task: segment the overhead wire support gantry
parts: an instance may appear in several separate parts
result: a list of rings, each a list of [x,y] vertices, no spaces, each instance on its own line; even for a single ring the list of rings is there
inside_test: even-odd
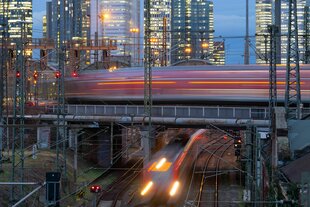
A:
[[[293,119],[301,119],[301,105],[300,82],[300,69],[299,62],[298,39],[298,35],[297,12],[297,0],[289,0],[289,6],[288,29],[288,41],[286,69],[286,80],[285,99],[285,103],[286,115],[288,120]],[[295,111],[294,106],[296,109]]]
[[[8,95],[7,82],[7,55],[8,55],[7,51],[7,46],[5,43],[8,37],[8,1],[0,0],[1,4],[3,8],[2,11],[0,22],[1,34],[0,33],[1,39],[1,49],[0,54],[1,58],[0,75],[0,173],[3,171],[2,166],[4,158],[2,153],[5,148],[6,148],[7,153],[9,151],[8,130],[6,126],[8,122],[8,103],[7,99]]]
[[[66,5],[64,0],[58,0],[57,9],[58,14],[57,23],[57,27],[58,35],[56,45],[58,57],[58,70],[55,75],[57,83],[57,88],[58,92],[57,97],[57,121],[56,144],[56,171],[62,173],[62,179],[67,179],[66,153],[67,133],[65,117],[65,94],[64,96],[65,89],[64,85],[65,73],[65,57],[66,55],[64,27],[65,29],[65,9]],[[62,157],[59,156],[62,154]]]
[[[144,150],[147,151],[146,154],[145,161],[148,162],[149,158],[149,148],[151,136],[152,124],[152,120],[151,122],[152,116],[152,78],[151,57],[151,40],[150,19],[150,0],[146,0],[145,3],[145,36],[144,40],[145,44],[144,63],[144,109],[145,117],[148,121],[148,128],[147,137],[143,137],[145,144],[146,148],[144,146]]]
[[[12,133],[12,157],[11,155],[12,163],[11,182],[24,182],[24,161],[25,157],[24,153],[25,123],[25,111],[26,89],[26,80],[27,76],[26,63],[26,53],[25,46],[27,43],[26,39],[27,31],[27,25],[32,23],[25,20],[25,15],[22,9],[20,9],[18,14],[21,20],[18,22],[20,29],[20,37],[15,39],[16,43],[16,54],[14,86],[13,109],[13,125],[14,125]],[[19,190],[13,185],[11,189],[10,199],[13,203],[16,199],[20,199],[24,194],[24,188],[22,184]],[[18,2],[16,7],[21,7],[20,2]]]

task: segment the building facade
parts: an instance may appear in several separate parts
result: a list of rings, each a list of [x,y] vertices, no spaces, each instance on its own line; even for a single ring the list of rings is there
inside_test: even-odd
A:
[[[31,38],[32,36],[32,28],[33,24],[32,13],[32,0],[13,0],[8,2],[4,1],[3,0],[0,4],[0,19],[3,19],[3,17],[5,10],[7,10],[8,22],[7,21],[8,31],[7,37],[14,39],[18,39],[22,37],[22,31],[24,32],[23,37],[27,38]],[[1,32],[0,36],[2,36]]]
[[[171,46],[171,0],[151,0],[150,7],[150,28],[151,32],[150,36],[151,46],[151,60],[153,66],[165,66],[171,64],[171,52],[170,54]]]
[[[225,56],[225,41],[216,41],[214,42],[213,59],[213,64],[218,65],[225,65],[226,61]]]
[[[214,30],[213,7],[213,2],[205,0],[194,0],[190,1],[186,0],[172,0],[171,25],[172,40],[171,53],[171,63],[173,64],[183,60],[190,59],[204,59],[212,63],[214,62],[213,55],[213,37]]]
[[[85,46],[90,38],[90,0],[65,0],[64,3],[64,25],[62,29],[64,36],[64,41],[79,40],[84,41]],[[45,23],[43,26],[43,38],[53,39],[57,45],[58,35],[58,22],[59,24],[58,15],[58,8],[59,0],[53,0],[46,3],[46,14],[43,18],[43,23]],[[82,51],[80,55],[81,63],[90,64],[90,51]],[[57,62],[57,53],[49,53],[49,61]]]
[[[270,45],[269,35],[268,30],[268,25],[271,25],[273,21],[272,20],[272,10],[273,12],[272,4],[272,0],[256,0],[256,63],[260,64],[263,63],[268,63],[268,56]]]
[[[117,41],[117,50],[111,51],[111,55],[116,56],[131,56],[131,61],[132,65],[142,64],[143,50],[143,45],[140,44],[143,39],[143,24],[141,24],[141,9],[142,3],[138,0],[125,0],[121,1],[109,0],[91,0],[91,38],[95,38],[95,34],[97,31],[99,39],[102,38],[112,39]]]
[[[268,31],[268,25],[273,24],[273,14],[274,8],[272,8],[273,0],[256,0],[256,59],[256,63],[260,64],[261,63],[269,63],[269,57],[270,45],[269,43],[270,39]],[[305,13],[306,0],[297,0],[297,13],[298,35],[298,40],[299,50],[300,62],[303,63],[305,59]],[[284,64],[286,63],[287,49],[288,21],[288,17],[289,13],[288,6],[288,0],[282,0],[281,5],[281,63]]]

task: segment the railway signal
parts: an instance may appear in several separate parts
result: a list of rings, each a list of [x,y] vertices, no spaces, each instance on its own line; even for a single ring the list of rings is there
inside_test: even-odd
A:
[[[21,74],[20,75],[20,71],[16,71],[16,78],[20,78]]]
[[[79,74],[75,71],[72,72],[72,77],[77,77],[78,75]]]
[[[56,79],[57,78],[60,78],[61,74],[58,70],[55,74]]]
[[[234,139],[234,146],[235,148],[240,149],[241,147],[242,142],[240,137],[238,137]]]
[[[33,76],[34,80],[37,80],[38,76],[38,72],[36,71],[34,71]]]
[[[236,137],[234,140],[235,155],[236,156],[240,156],[241,152],[240,148],[241,150],[242,141],[240,137]]]
[[[97,193],[101,191],[101,186],[97,185],[94,185],[90,187],[90,192],[93,193]]]

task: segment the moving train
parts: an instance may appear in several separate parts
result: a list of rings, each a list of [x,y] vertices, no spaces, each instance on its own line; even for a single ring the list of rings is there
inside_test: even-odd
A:
[[[269,69],[268,65],[229,65],[223,66],[201,65],[202,66],[174,66],[158,68],[152,68],[152,98],[155,103],[205,103],[210,102],[217,103],[268,103],[269,93]],[[143,68],[125,68],[110,72],[107,70],[100,70],[86,71],[80,74],[76,77],[66,78],[66,100],[70,103],[107,103],[111,102],[116,103],[142,103],[144,99],[144,72]],[[310,65],[301,65],[300,73],[301,79],[301,95],[303,103],[310,103]],[[278,99],[280,102],[284,102],[285,86],[285,78],[286,70],[284,65],[277,67],[277,77]]]
[[[180,196],[181,196],[188,183],[185,183],[190,179],[194,162],[201,148],[207,141],[205,135],[206,129],[200,129],[189,137],[179,137],[177,136],[170,141],[164,148],[154,155],[149,163],[145,168],[143,183],[140,193],[142,203],[143,202],[163,202],[167,204],[175,204]]]

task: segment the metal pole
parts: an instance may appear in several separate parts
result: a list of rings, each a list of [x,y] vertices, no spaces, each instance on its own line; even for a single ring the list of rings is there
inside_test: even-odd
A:
[[[145,3],[145,39],[144,37],[145,44],[144,65],[144,108],[145,118],[149,120],[148,127],[148,132],[147,136],[143,137],[144,141],[146,142],[147,146],[150,146],[152,123],[151,118],[152,120],[152,78],[151,57],[151,46],[150,37],[151,33],[150,28],[150,11],[151,7],[150,4],[150,0],[146,0]],[[147,147],[148,152],[146,152],[145,162],[148,162],[150,156],[149,147]]]
[[[244,64],[249,64],[249,4],[248,0],[246,0],[246,30],[245,43],[244,58]]]
[[[275,0],[274,6],[275,4],[274,15],[274,24],[278,29],[279,27],[277,34],[274,38],[275,38],[275,40],[276,48],[275,46],[276,52],[276,60],[275,58],[276,64],[280,64],[281,62],[281,29],[281,0]]]
[[[111,130],[110,145],[111,145],[110,148],[111,152],[110,153],[110,158],[111,156],[110,160],[111,158],[110,162],[111,166],[113,165],[113,138],[114,134],[113,127],[114,129],[114,124],[115,123],[111,122],[111,127],[110,132]]]
[[[77,157],[78,153],[78,137],[77,132],[75,129],[73,135],[74,133],[74,181],[76,184],[77,180],[77,174],[78,166],[77,168],[78,162],[78,155]]]
[[[44,183],[36,188],[20,200],[11,207],[16,207],[26,200],[27,199],[32,195],[43,187],[45,186],[46,182],[44,182]]]
[[[286,74],[286,81],[285,100],[285,104],[287,119],[301,119],[301,105],[300,82],[300,74],[299,59],[298,40],[298,36],[297,13],[297,4],[296,0],[289,0],[289,7],[288,30],[288,36],[287,51]],[[293,109],[296,108],[296,111]]]

